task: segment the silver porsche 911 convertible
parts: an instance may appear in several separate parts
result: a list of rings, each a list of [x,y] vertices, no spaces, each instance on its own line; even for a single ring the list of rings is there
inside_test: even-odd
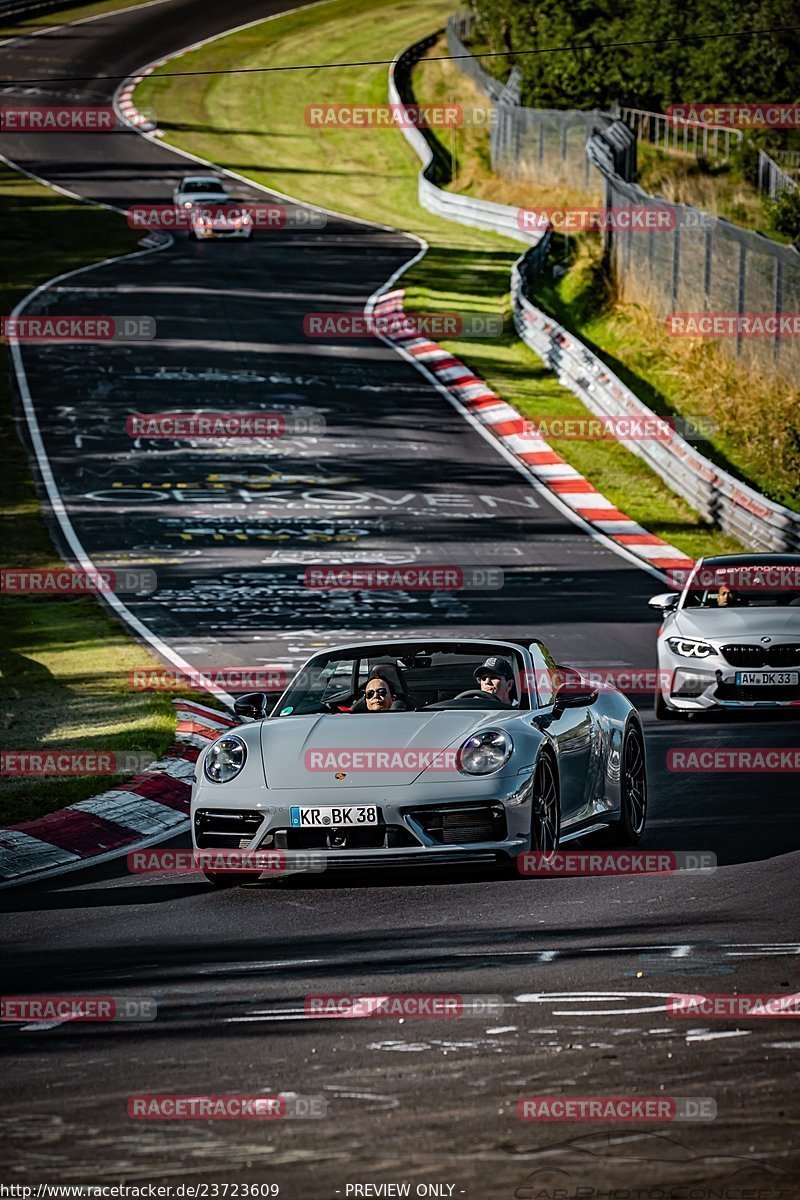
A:
[[[635,844],[645,827],[647,800],[645,745],[639,715],[625,696],[611,688],[595,688],[557,665],[541,641],[402,640],[341,646],[317,654],[304,665],[267,716],[265,695],[251,692],[234,705],[244,724],[220,736],[198,758],[190,807],[195,851],[277,851],[288,861],[316,851],[326,868],[490,861],[510,863],[527,850],[549,852],[565,842],[611,826],[621,844]],[[243,881],[229,872],[206,871],[216,885]]]

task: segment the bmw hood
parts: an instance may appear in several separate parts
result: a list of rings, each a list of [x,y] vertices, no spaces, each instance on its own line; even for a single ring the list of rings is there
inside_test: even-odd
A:
[[[484,711],[453,710],[424,713],[377,713],[304,716],[268,719],[261,724],[261,742],[266,782],[269,789],[295,789],[334,786],[338,789],[369,786],[410,784],[435,759],[437,751],[455,750],[470,733],[479,728],[503,726],[508,714],[501,712],[488,714]],[[437,769],[437,779],[459,778],[452,753],[439,759],[447,769]]]
[[[678,635],[691,638],[708,639],[715,642],[732,640],[759,641],[762,636],[768,636],[775,640],[800,638],[800,608],[780,607],[733,608],[729,611],[713,609],[683,609],[679,611],[674,622],[668,632],[669,636]]]

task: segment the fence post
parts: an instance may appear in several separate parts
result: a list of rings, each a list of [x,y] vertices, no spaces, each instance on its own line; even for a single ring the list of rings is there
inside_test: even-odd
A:
[[[737,314],[741,315],[744,311],[746,276],[746,257],[747,251],[745,242],[741,240],[739,258],[738,277]],[[739,357],[741,353],[742,343],[742,334],[740,325],[737,322],[736,349],[736,356]]]
[[[673,236],[673,250],[672,277],[671,298],[673,311],[677,308],[680,274],[680,225],[676,225]]]
[[[704,275],[704,303],[706,310],[710,301],[712,277],[713,247],[713,227],[710,222],[706,225],[705,238]]]
[[[777,318],[775,333],[773,340],[773,355],[776,360],[779,356],[780,348],[779,319],[782,311],[783,277],[783,261],[777,254],[774,261],[774,311]]]

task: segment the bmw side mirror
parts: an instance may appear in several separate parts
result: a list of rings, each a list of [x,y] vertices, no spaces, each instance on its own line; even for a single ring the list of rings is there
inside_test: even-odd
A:
[[[234,711],[236,715],[253,720],[259,720],[266,717],[267,703],[267,695],[262,692],[252,692],[240,696],[234,700]]]
[[[673,611],[677,606],[680,599],[680,593],[673,592],[656,595],[648,601],[649,607],[663,612]]]

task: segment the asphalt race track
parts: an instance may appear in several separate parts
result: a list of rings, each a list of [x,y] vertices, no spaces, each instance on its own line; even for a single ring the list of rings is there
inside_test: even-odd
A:
[[[0,1026],[6,1084],[0,1117],[9,1182],[275,1183],[292,1200],[345,1196],[348,1184],[439,1184],[442,1195],[530,1199],[588,1189],[712,1186],[800,1196],[796,1067],[800,1038],[788,1020],[693,1021],[666,1016],[662,997],[674,991],[768,993],[800,989],[797,872],[799,833],[796,776],[673,774],[664,765],[673,746],[795,746],[798,725],[770,719],[656,726],[642,695],[652,782],[646,847],[715,852],[720,870],[665,878],[509,880],[479,869],[416,874],[303,877],[216,894],[204,881],[127,874],[124,860],[0,894],[10,992],[154,996],[158,1020],[105,1025],[44,1023]],[[429,633],[543,637],[563,663],[653,668],[656,619],[645,601],[664,586],[564,517],[397,353],[375,340],[308,340],[302,318],[316,311],[361,312],[369,296],[418,249],[410,238],[331,216],[323,229],[304,226],[302,205],[293,228],[257,236],[250,244],[195,244],[179,233],[170,247],[82,271],[41,295],[33,312],[154,316],[154,341],[24,348],[24,364],[47,454],[74,528],[95,563],[154,568],[159,590],[125,601],[150,630],[195,667],[295,667],[316,647],[353,637]],[[0,45],[3,78],[37,78],[36,103],[109,104],[116,84],[48,84],[57,76],[125,75],[172,50],[292,4],[167,2]],[[0,152],[22,168],[81,196],[116,206],[170,201],[173,185],[192,166],[165,146],[129,131],[102,135],[1,135]],[[516,1119],[516,1099],[575,1085],[581,1095],[630,1093],[714,1098],[717,1120],[622,1128],[534,1125]],[[301,584],[306,564],[350,562],[498,565],[507,575],[503,591],[325,598]],[[323,417],[325,434],[220,445],[131,440],[124,425],[129,414],[192,407]],[[325,1096],[327,1118],[268,1122],[130,1120],[125,1109],[130,1093],[265,1092]],[[303,1011],[306,992],[478,993],[503,996],[502,1015],[456,1020],[311,1020]],[[235,195],[266,198],[237,183]]]

